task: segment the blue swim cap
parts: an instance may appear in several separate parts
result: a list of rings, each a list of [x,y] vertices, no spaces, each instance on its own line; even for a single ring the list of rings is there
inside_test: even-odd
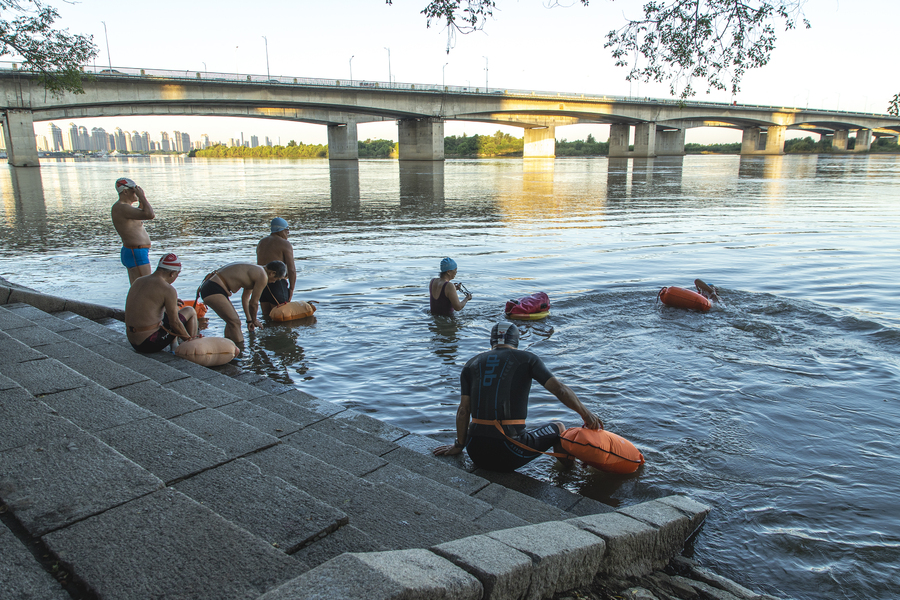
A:
[[[442,273],[448,271],[457,269],[457,263],[451,258],[448,257],[441,260],[440,267],[440,272]]]
[[[492,328],[490,342],[492,347],[497,345],[504,344],[517,348],[519,343],[519,333],[518,329],[514,324],[504,323],[498,323]]]
[[[274,233],[279,232],[285,230],[289,230],[289,226],[286,220],[282,218],[274,218],[271,222],[271,232]]]

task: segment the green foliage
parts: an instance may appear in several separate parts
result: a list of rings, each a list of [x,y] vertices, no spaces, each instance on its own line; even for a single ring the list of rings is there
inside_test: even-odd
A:
[[[589,134],[584,141],[579,140],[571,142],[564,139],[556,141],[556,156],[560,157],[565,156],[599,156],[608,155],[609,151],[609,142],[597,142],[593,136]]]
[[[798,138],[785,140],[784,149],[784,153],[828,153],[832,151],[832,143],[828,140],[822,140],[816,141],[810,136],[803,138]]]
[[[53,25],[59,14],[54,8],[42,5],[38,0],[0,0],[0,37],[0,55],[21,57],[20,69],[36,73],[42,86],[56,96],[66,91],[83,94],[83,80],[87,77],[80,68],[97,54],[98,48],[92,43],[92,37],[70,34],[67,29],[54,29]],[[8,12],[21,13],[12,20],[7,20]]]
[[[393,158],[399,156],[399,145],[390,140],[380,139],[376,140],[366,139],[368,140],[358,142],[358,156],[361,158]]]
[[[326,145],[302,144],[291,141],[288,146],[260,146],[253,148],[242,147],[238,146],[230,147],[220,144],[215,145],[209,148],[194,151],[193,156],[204,158],[324,158],[328,156]]]
[[[898,143],[897,138],[879,138],[874,140],[870,148],[870,152],[885,152],[896,153],[900,152],[900,146]]]
[[[892,99],[889,104],[888,109],[888,114],[895,116],[900,116],[900,93],[897,93]]]
[[[470,137],[465,134],[461,136],[450,136],[444,138],[444,145],[445,155],[452,156],[507,156],[522,155],[524,148],[524,138],[517,138],[498,130],[494,135],[490,136],[475,135]]]
[[[685,143],[685,153],[688,154],[739,154],[742,145],[739,141],[738,143],[727,143],[707,144]]]

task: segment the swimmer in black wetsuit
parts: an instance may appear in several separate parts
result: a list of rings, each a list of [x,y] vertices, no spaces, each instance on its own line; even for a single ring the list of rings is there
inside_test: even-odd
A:
[[[512,471],[526,464],[551,447],[560,452],[559,439],[566,427],[560,422],[549,422],[535,429],[526,430],[525,424],[531,381],[536,381],[557,397],[564,405],[580,415],[586,428],[597,429],[603,426],[601,420],[583,405],[572,390],[552,375],[540,358],[530,352],[518,350],[518,330],[515,325],[504,323],[495,325],[491,333],[491,350],[476,356],[467,362],[460,376],[461,398],[456,417],[457,438],[453,445],[440,446],[432,452],[436,455],[456,455],[465,449],[476,466],[495,471]],[[516,444],[513,440],[529,448],[529,451]],[[498,421],[502,432],[494,425]]]

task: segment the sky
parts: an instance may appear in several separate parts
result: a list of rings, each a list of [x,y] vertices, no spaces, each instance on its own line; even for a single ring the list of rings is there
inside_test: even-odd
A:
[[[639,17],[644,0],[593,0],[586,8],[577,0],[558,0],[560,6],[550,7],[552,0],[501,0],[484,30],[448,40],[447,30],[439,24],[429,29],[421,12],[428,0],[395,0],[390,7],[382,0],[272,0],[256,3],[227,0],[157,0],[152,3],[46,0],[62,14],[58,24],[73,33],[90,34],[98,47],[97,68],[126,67],[341,79],[359,79],[396,82],[459,85],[510,89],[669,98],[667,84],[628,83],[625,68],[616,67],[603,43],[607,32],[623,24],[625,15]],[[700,86],[697,100],[884,113],[893,94],[900,92],[900,79],[893,65],[896,44],[890,24],[900,22],[900,2],[893,0],[808,0],[803,9],[813,28],[781,32],[769,64],[746,75],[737,97],[725,92],[708,93]],[[186,130],[194,141],[204,132],[216,141],[255,135],[279,142],[328,143],[325,126],[252,119],[197,117],[117,117],[74,120],[79,126],[146,131],[157,141],[160,131]],[[521,128],[447,121],[444,135],[491,134],[499,129],[521,138]],[[688,143],[740,142],[740,130],[701,128],[688,131]],[[556,139],[583,139],[590,133],[603,142],[608,138],[608,125],[577,125],[557,128]],[[398,139],[395,123],[360,124],[359,139]],[[35,123],[36,133],[46,134],[46,123]]]

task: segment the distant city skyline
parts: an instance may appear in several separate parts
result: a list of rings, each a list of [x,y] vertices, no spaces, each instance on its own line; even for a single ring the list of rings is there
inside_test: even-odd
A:
[[[127,131],[117,126],[111,134],[104,127],[95,126],[90,129],[73,121],[68,124],[65,130],[52,121],[47,124],[48,135],[36,133],[35,136],[39,152],[155,152],[159,151],[181,153],[208,148],[215,145],[225,145],[229,147],[241,146],[252,148],[262,145],[273,146],[271,138],[264,136],[264,142],[260,145],[259,136],[252,134],[247,139],[242,132],[238,138],[231,137],[226,141],[212,141],[207,133],[200,134],[199,139],[192,142],[189,133],[176,130],[159,132],[159,141],[152,138],[148,131]]]

